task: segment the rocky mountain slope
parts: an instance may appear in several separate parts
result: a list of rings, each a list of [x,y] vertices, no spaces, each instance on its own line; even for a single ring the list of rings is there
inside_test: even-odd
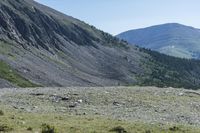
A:
[[[20,0],[16,1],[10,0],[0,1],[1,26],[0,35],[1,41],[0,45],[1,49],[1,59],[8,63],[22,75],[26,78],[37,84],[40,84],[46,86],[61,86],[94,85],[92,86],[101,85],[115,85],[135,82],[134,75],[136,71],[141,71],[139,66],[140,52],[130,47],[126,44],[101,31],[99,31],[93,27],[86,24],[69,16],[62,14],[42,5],[30,0]],[[133,63],[128,62],[126,58],[130,58]]]
[[[19,86],[23,87],[48,86],[105,86],[128,85],[133,85],[137,84],[142,85],[169,86],[191,88],[198,88],[200,85],[200,62],[191,60],[183,60],[176,58],[166,56],[130,45],[125,42],[120,40],[81,21],[69,16],[65,15],[45,6],[39,4],[31,0],[0,0],[0,61],[0,87]]]
[[[119,34],[118,37],[127,41],[132,44],[135,44],[142,47],[151,49],[168,55],[184,58],[192,58],[199,59],[200,57],[200,30],[195,28],[175,23],[171,23],[167,24],[159,25],[141,29],[132,30]]]

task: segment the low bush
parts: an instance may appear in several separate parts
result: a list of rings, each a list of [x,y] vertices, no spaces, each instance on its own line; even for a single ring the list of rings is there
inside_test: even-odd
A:
[[[7,132],[12,130],[14,130],[6,125],[0,125],[0,132]]]
[[[3,116],[4,114],[4,113],[1,109],[0,111],[0,116]]]
[[[179,127],[173,126],[174,127],[170,127],[169,130],[172,131],[179,131],[181,129]]]
[[[111,132],[122,133],[127,133],[127,132],[123,127],[119,126],[118,127],[114,127],[114,128],[110,130]]]
[[[51,126],[47,124],[42,124],[42,133],[57,133],[55,127],[53,126]]]
[[[32,127],[28,127],[27,129],[28,131],[32,131],[33,130]]]

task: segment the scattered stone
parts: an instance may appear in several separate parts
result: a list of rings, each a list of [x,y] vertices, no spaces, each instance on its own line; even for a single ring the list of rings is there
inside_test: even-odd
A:
[[[38,109],[38,106],[35,106],[32,108],[37,109]]]
[[[78,103],[82,103],[83,101],[84,100],[80,99],[79,98]]]
[[[109,94],[109,92],[107,91],[105,91],[105,94]]]
[[[74,115],[77,109],[78,114],[82,115],[111,116],[116,119],[129,120],[145,120],[146,122],[153,123],[159,122],[168,123],[176,123],[180,124],[193,125],[195,126],[200,124],[200,103],[198,102],[200,98],[198,95],[200,91],[174,89],[174,90],[154,88],[143,88],[139,89],[135,88],[131,89],[123,87],[115,89],[109,88],[109,90],[105,89],[94,88],[86,90],[80,89],[72,88],[72,90],[68,89],[61,89],[58,91],[53,88],[45,88],[37,89],[37,93],[34,89],[27,88],[27,90],[21,89],[0,89],[0,103],[12,107],[14,111],[36,113],[57,112],[65,114]],[[8,118],[11,120],[14,119],[19,120],[19,116],[11,117],[12,115]],[[184,94],[184,102],[182,97],[180,96]],[[19,109],[22,107],[26,109],[23,110]],[[109,95],[104,93],[109,92]],[[34,97],[35,95],[40,97]],[[21,122],[26,120],[20,120]],[[155,96],[155,91],[157,96]],[[38,96],[43,94],[43,96]],[[54,103],[57,101],[59,103]],[[5,114],[7,113],[3,110]],[[143,132],[145,133],[145,129]]]
[[[97,112],[95,112],[95,115],[101,115]]]
[[[74,108],[78,105],[75,103],[74,104],[70,104],[69,107],[70,108]]]
[[[25,108],[24,107],[20,107],[21,110],[25,110]]]
[[[185,94],[183,93],[182,92],[177,95],[179,96],[183,96]]]
[[[43,96],[45,94],[41,93],[32,93],[29,95],[38,96]]]
[[[62,101],[66,101],[69,100],[69,97],[62,97],[61,99]]]
[[[14,105],[12,106],[14,109],[18,109],[18,107]]]
[[[23,117],[19,117],[20,120],[24,120],[24,118]]]
[[[120,106],[120,103],[115,101],[114,100],[113,105],[118,106]]]
[[[26,109],[26,112],[30,112],[29,113],[33,111],[30,109]]]
[[[59,96],[55,94],[50,96],[51,97],[53,102],[57,102],[57,103],[61,101],[68,101],[69,99],[69,97],[67,97]]]
[[[20,122],[24,125],[27,123],[24,121]]]
[[[200,96],[200,93],[191,91],[187,91],[184,93],[193,94]]]

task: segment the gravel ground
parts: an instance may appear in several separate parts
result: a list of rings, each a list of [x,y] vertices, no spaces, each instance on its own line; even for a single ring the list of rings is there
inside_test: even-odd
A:
[[[142,87],[97,87],[93,88],[87,87],[71,87],[69,88],[28,88],[24,89],[18,88],[8,88],[0,89],[0,105],[5,105],[13,109],[25,112],[40,113],[63,113],[73,115],[86,115],[90,116],[94,115],[101,116],[108,118],[113,118],[121,120],[134,121],[139,121],[151,123],[173,123],[200,126],[200,91],[196,91],[180,89],[168,88]]]

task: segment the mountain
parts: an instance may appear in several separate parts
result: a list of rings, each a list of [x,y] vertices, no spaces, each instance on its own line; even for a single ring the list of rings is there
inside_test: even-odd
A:
[[[47,86],[105,86],[128,85],[150,85],[166,87],[165,86],[192,88],[196,88],[200,87],[200,62],[195,60],[178,59],[178,58],[171,57],[148,50],[129,45],[129,44],[124,41],[112,36],[89,25],[84,22],[51,9],[32,0],[1,0],[0,3],[0,87],[24,87]]]
[[[116,36],[127,41],[132,44],[135,44],[142,47],[147,48],[169,55],[177,57],[186,58],[191,58],[200,59],[200,30],[195,28],[175,23],[169,23],[167,24],[159,25],[141,29],[132,30],[122,33]]]

